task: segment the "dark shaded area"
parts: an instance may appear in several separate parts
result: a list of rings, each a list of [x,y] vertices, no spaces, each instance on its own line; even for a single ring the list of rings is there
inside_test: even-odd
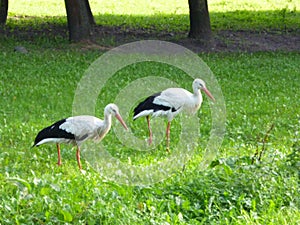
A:
[[[213,40],[209,43],[194,39],[187,38],[188,32],[188,28],[184,31],[174,31],[161,28],[168,27],[168,17],[165,22],[158,30],[153,26],[141,24],[142,28],[131,28],[125,23],[119,26],[107,26],[97,25],[92,28],[92,38],[91,42],[81,43],[77,44],[80,48],[87,49],[93,49],[106,50],[122,44],[134,41],[151,39],[169,41],[185,46],[195,52],[234,52],[281,51],[295,51],[300,52],[300,26],[290,28],[286,26],[284,21],[279,22],[273,21],[277,28],[263,28],[259,27],[255,30],[245,29],[242,23],[234,23],[231,17],[231,24],[220,26],[229,28],[225,30],[213,30]],[[56,43],[64,40],[68,41],[68,30],[67,23],[64,24],[62,21],[66,21],[66,18],[61,17],[57,19],[47,19],[43,24],[41,18],[36,18],[39,21],[33,26],[28,25],[16,26],[12,27],[8,26],[0,26],[0,39],[13,38],[20,41],[27,41],[36,43],[36,41],[47,40],[48,43]],[[119,20],[126,21],[126,16],[114,15],[101,15],[95,17],[97,22],[102,20],[105,16],[107,20],[112,17]],[[34,21],[35,18],[11,18],[12,19],[18,19],[30,21]],[[151,17],[144,19],[150,23],[154,18]],[[238,24],[241,28],[231,29]],[[226,14],[224,14],[224,23],[226,23]],[[48,21],[60,21],[56,23]]]
[[[0,24],[5,24],[7,18],[8,6],[8,0],[0,0]]]

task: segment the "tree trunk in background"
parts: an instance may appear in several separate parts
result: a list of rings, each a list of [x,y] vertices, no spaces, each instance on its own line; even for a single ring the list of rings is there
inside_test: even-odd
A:
[[[8,7],[8,0],[0,0],[0,25],[3,24],[5,24],[7,19]]]
[[[209,40],[211,39],[212,34],[210,22],[207,0],[188,0],[190,13],[190,26],[189,37],[198,39]]]
[[[84,0],[87,10],[89,19],[89,23],[92,25],[96,25],[92,12],[90,7],[89,0]]]
[[[82,40],[86,40],[90,39],[91,35],[92,26],[96,24],[95,23],[88,0],[65,0],[65,4],[66,8],[68,24],[69,33],[69,37],[70,41],[78,42]]]

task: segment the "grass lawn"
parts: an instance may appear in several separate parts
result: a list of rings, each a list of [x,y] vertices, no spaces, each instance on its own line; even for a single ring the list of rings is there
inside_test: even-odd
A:
[[[78,169],[75,156],[75,149],[67,145],[62,146],[62,167],[56,165],[57,155],[55,145],[44,145],[37,148],[31,148],[34,138],[39,130],[62,118],[72,116],[72,105],[77,85],[86,70],[102,53],[95,49],[82,50],[62,39],[43,38],[29,42],[14,38],[0,37],[0,180],[0,224],[300,224],[300,139],[299,135],[300,125],[300,85],[299,52],[213,53],[203,53],[199,55],[213,72],[222,89],[226,105],[226,133],[222,144],[214,161],[204,170],[199,169],[209,136],[211,121],[210,108],[206,97],[199,113],[201,138],[193,156],[186,164],[184,170],[181,168],[167,179],[149,186],[129,186],[114,182],[102,176],[82,156],[82,163],[86,173],[82,174]],[[243,28],[250,24],[250,28],[259,30],[265,27],[265,15],[278,17],[278,13],[286,9],[285,22],[289,24],[288,28],[294,29],[299,22],[295,18],[299,18],[299,4],[296,0],[287,2],[272,0],[267,3],[242,1],[236,3],[221,1],[211,1],[212,19],[215,29],[227,29],[229,24],[236,24]],[[96,114],[103,119],[103,106],[114,100],[119,91],[138,78],[151,75],[161,77],[172,78],[181,86],[190,90],[192,79],[181,71],[168,65],[151,62],[143,62],[126,67],[119,71],[109,80],[97,102]],[[43,1],[11,1],[8,24],[11,28],[30,24],[41,25],[41,20],[60,23],[64,22],[64,13],[63,2],[52,1],[46,9]],[[149,164],[159,162],[169,157],[165,150],[163,141],[154,151],[140,152],[118,142],[116,133],[112,130],[101,143],[111,155],[124,163],[144,167]],[[120,25],[121,14],[130,19],[129,25],[142,27],[147,25],[144,20],[122,1],[105,2],[99,1],[90,1],[97,20],[114,25]],[[174,23],[180,27],[187,16],[186,4],[181,1],[172,1],[172,10],[160,1],[153,1],[142,8],[139,14],[149,16],[169,12],[180,15]],[[146,138],[147,132],[145,120],[132,121],[130,117],[125,117],[126,123],[137,131],[136,135],[140,138]],[[180,125],[179,118],[175,122],[171,140],[173,147],[179,141]],[[20,44],[30,50],[28,54],[15,53],[12,48]],[[258,13],[258,20],[248,22],[247,17],[253,15],[254,8]],[[228,19],[226,25],[215,23],[223,16]],[[40,19],[14,17],[24,16],[53,17]],[[166,128],[163,120],[159,120],[158,126],[162,131]],[[272,29],[277,29],[275,22],[267,25]],[[256,152],[262,153],[261,160],[254,156]],[[137,7],[142,7],[139,1],[134,1]],[[240,12],[238,21],[234,12]],[[165,22],[158,26],[164,27],[169,24]],[[120,126],[114,119],[113,126]],[[107,21],[101,19],[104,14]]]
[[[97,24],[104,26],[120,26],[125,29],[129,27],[179,32],[188,31],[189,24],[188,7],[188,2],[180,0],[170,1],[151,0],[146,2],[141,0],[123,1],[90,0],[91,8]],[[238,30],[297,30],[299,27],[300,15],[299,11],[300,5],[299,1],[295,0],[250,1],[246,0],[237,1],[214,0],[208,1],[212,28],[215,30],[225,30],[229,29]],[[11,1],[9,7],[9,19],[7,23],[9,27],[22,26],[30,26],[32,27],[53,23],[57,24],[66,23],[66,14],[63,1],[56,1],[30,0],[29,2],[25,0]]]

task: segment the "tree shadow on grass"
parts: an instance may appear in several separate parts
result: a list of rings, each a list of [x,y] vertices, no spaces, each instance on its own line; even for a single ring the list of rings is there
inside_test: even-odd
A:
[[[140,40],[154,39],[174,42],[187,47],[196,52],[209,51],[231,51],[229,52],[244,51],[250,52],[257,51],[274,51],[278,50],[289,51],[300,51],[300,46],[294,43],[299,43],[300,29],[300,13],[296,11],[283,12],[281,9],[276,11],[240,11],[221,13],[210,12],[212,30],[213,28],[214,39],[212,43],[208,45],[198,40],[187,38],[189,27],[189,15],[171,15],[159,14],[151,16],[133,15],[116,15],[110,14],[98,15],[94,15],[97,24],[93,29],[91,41],[94,47],[98,46],[103,46],[108,49],[129,42]],[[66,17],[9,17],[6,26],[0,28],[0,42],[10,39],[20,41],[31,42],[41,45],[50,44],[48,46],[68,43],[68,34],[67,21]]]

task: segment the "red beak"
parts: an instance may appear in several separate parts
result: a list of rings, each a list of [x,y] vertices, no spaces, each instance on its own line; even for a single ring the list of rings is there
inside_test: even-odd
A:
[[[115,115],[115,116],[123,126],[127,131],[128,129],[128,128],[121,116],[118,114]]]
[[[203,90],[206,94],[206,95],[212,99],[214,102],[215,100],[215,99],[209,91],[208,89],[204,88]]]

